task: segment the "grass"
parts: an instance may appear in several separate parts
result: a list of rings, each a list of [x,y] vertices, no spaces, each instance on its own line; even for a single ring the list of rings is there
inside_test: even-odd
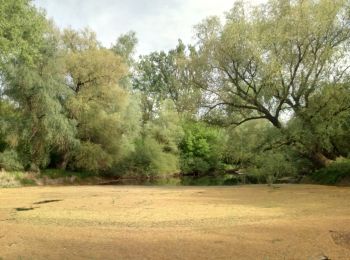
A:
[[[94,174],[86,172],[75,172],[56,169],[47,169],[37,174],[35,173],[28,173],[21,171],[0,171],[0,188],[12,188],[26,186],[35,186],[41,183],[46,184],[53,184],[58,185],[78,183],[91,177],[96,176]]]
[[[23,172],[17,172],[19,171],[14,172],[0,171],[0,187],[2,188],[6,188],[19,187],[25,185],[25,173]]]

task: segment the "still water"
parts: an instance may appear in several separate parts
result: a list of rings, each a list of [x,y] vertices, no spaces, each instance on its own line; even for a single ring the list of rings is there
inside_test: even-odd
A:
[[[165,178],[143,179],[121,179],[105,184],[114,185],[136,185],[157,186],[220,186],[225,185],[229,186],[231,185],[248,184],[252,184],[256,182],[246,178],[246,176],[230,175],[222,175],[220,176],[213,176],[197,177],[189,176],[175,177]]]

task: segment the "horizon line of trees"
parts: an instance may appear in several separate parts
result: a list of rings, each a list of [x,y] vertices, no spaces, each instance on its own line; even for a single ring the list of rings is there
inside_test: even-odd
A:
[[[224,172],[230,169],[244,169],[248,172],[265,175],[270,181],[285,175],[306,174],[316,169],[326,167],[339,158],[348,158],[350,154],[350,91],[349,69],[350,19],[350,0],[271,0],[267,3],[251,7],[238,0],[227,14],[223,24],[218,17],[209,17],[195,27],[197,41],[195,45],[186,45],[180,40],[173,50],[155,52],[135,58],[136,34],[132,32],[121,35],[110,49],[102,46],[93,31],[86,29],[77,31],[70,28],[59,30],[43,11],[35,8],[30,0],[2,0],[0,7],[0,167],[9,170],[39,171],[48,168],[87,172],[111,176],[129,174],[148,176],[164,176],[177,173],[204,175]]]

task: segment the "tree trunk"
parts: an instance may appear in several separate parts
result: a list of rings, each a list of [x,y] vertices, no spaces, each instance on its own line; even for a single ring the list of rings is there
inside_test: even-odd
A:
[[[316,167],[321,168],[327,167],[331,162],[332,164],[332,160],[330,159],[325,155],[321,152],[314,152],[311,157],[311,158],[313,162]]]

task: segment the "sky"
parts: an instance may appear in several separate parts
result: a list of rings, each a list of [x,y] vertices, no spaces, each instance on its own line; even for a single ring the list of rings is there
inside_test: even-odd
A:
[[[182,39],[186,43],[192,43],[194,33],[193,26],[199,23],[205,18],[212,15],[217,15],[223,17],[224,13],[232,8],[234,0],[83,0],[33,0],[35,5],[46,10],[48,18],[52,18],[60,28],[71,27],[75,29],[80,29],[88,27],[95,31],[100,42],[106,47],[110,47],[122,33],[126,33],[131,30],[136,32],[139,43],[137,49],[137,54],[146,54],[153,51],[168,50],[176,46],[178,39]],[[263,0],[247,0],[247,2],[254,4],[265,1]]]

